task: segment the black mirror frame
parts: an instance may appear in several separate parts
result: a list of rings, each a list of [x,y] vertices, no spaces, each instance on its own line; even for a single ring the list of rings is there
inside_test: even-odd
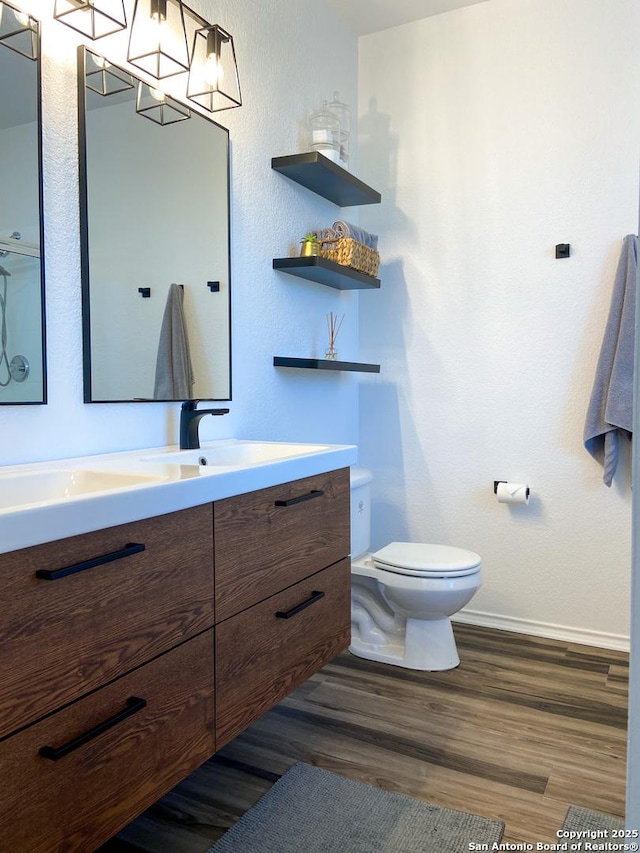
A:
[[[0,401],[0,405],[5,406],[46,405],[48,401],[46,331],[46,300],[45,277],[45,248],[43,170],[43,132],[42,109],[42,74],[41,51],[41,22],[30,14],[30,16],[37,24],[36,36],[37,56],[35,60],[25,57],[25,61],[36,61],[36,94],[37,134],[38,180],[40,259],[41,341],[42,375],[42,392],[40,400],[26,401]]]
[[[79,168],[79,224],[81,259],[82,330],[83,348],[83,385],[84,403],[100,404],[107,403],[161,403],[184,402],[183,398],[172,400],[134,399],[92,400],[90,286],[88,203],[86,110],[86,90],[85,79],[87,63],[86,58],[87,53],[96,53],[84,45],[79,45],[77,51],[78,154]],[[229,130],[201,112],[189,108],[193,113],[224,131],[226,135],[227,221],[228,299],[228,329],[229,339],[228,366],[229,374],[229,397],[209,397],[199,394],[197,399],[205,401],[227,402],[232,400],[232,310],[231,287],[232,272],[231,267],[231,202],[230,137]],[[111,62],[112,66],[139,81],[146,82],[138,74]]]

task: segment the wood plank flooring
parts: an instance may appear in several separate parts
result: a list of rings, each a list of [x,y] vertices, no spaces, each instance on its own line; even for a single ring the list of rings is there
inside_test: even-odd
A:
[[[438,804],[502,820],[506,825],[504,842],[554,842],[570,803],[620,816],[624,814],[628,660],[624,653],[459,624],[454,627],[461,661],[460,668],[442,673],[420,673],[365,661],[344,653],[222,750],[102,848],[99,853],[203,853],[297,761],[302,761],[390,790]]]

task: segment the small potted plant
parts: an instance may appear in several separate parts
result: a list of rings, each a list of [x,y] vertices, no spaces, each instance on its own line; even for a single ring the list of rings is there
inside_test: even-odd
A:
[[[301,244],[300,256],[303,257],[317,256],[319,254],[320,242],[314,232],[310,232],[302,239]]]

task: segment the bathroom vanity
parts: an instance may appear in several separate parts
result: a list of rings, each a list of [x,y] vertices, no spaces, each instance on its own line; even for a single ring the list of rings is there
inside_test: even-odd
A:
[[[193,465],[164,467],[183,472],[176,479],[194,481],[194,499],[206,483],[215,499],[173,511],[0,553],[3,617],[0,630],[0,848],[15,852],[93,851],[348,645],[350,629],[349,468],[341,467],[220,498],[215,472],[207,478]],[[149,507],[144,498],[171,486],[169,481],[137,489],[137,504]],[[288,468],[266,465],[253,481],[278,480]],[[324,469],[351,456],[343,452],[314,465]]]

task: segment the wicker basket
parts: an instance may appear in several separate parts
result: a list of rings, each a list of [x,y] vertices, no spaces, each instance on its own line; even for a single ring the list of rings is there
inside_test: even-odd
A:
[[[350,267],[375,278],[378,272],[380,257],[378,252],[351,238],[340,238],[336,240],[323,242],[320,251],[320,255],[342,265]]]

